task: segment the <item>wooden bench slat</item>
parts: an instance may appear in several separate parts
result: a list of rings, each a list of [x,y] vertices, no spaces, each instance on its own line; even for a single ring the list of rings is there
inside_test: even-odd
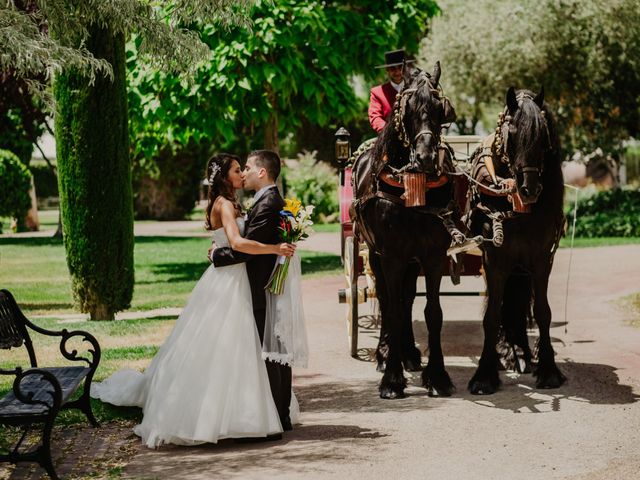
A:
[[[77,366],[79,367],[58,367],[40,368],[53,374],[60,384],[62,391],[62,403],[64,404],[74,392],[78,386],[91,370],[87,367]],[[26,404],[17,399],[12,391],[0,400],[0,423],[3,417],[12,417],[26,415],[36,415],[45,413],[48,409],[45,406],[37,404]],[[25,379],[22,383],[22,392],[34,392],[34,399],[44,401],[51,405],[52,398],[50,393],[52,390],[49,383],[41,380],[36,374]]]

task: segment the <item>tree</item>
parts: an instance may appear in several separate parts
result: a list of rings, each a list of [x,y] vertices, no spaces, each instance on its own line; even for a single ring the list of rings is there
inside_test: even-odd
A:
[[[0,72],[0,149],[8,150],[15,153],[25,165],[29,165],[33,150],[33,146],[37,139],[42,134],[45,117],[45,111],[29,91],[27,83],[21,79],[16,79],[10,71]]]
[[[446,92],[453,100],[459,116],[459,126],[462,131],[473,129],[488,111],[495,111],[503,105],[505,92],[509,86],[537,90],[544,84],[546,97],[556,114],[564,149],[590,152],[600,146],[605,153],[617,155],[624,139],[640,134],[640,11],[635,0],[615,0],[607,3],[594,0],[542,0],[496,1],[478,0],[472,9],[462,0],[442,0],[443,16],[434,21],[431,33],[423,42],[422,57],[431,60],[440,59],[443,65],[442,83]]]
[[[113,79],[100,77],[90,86],[83,75],[72,71],[62,73],[56,79],[54,93],[58,109],[55,126],[58,164],[60,201],[63,213],[63,232],[69,268],[72,276],[72,289],[81,310],[90,313],[92,319],[112,319],[115,312],[129,307],[132,296],[134,279],[133,258],[133,213],[128,138],[124,51],[125,40],[122,34],[117,35],[111,30],[92,25],[88,28],[87,48],[95,57],[108,60],[113,72]]]
[[[29,193],[29,189],[31,185],[31,175],[26,167],[15,154],[9,151],[0,149],[0,217],[6,216],[13,217],[19,220],[24,217],[31,205]],[[2,225],[0,221],[0,233],[2,233]]]
[[[179,27],[200,17],[204,22],[227,23],[239,20],[248,1],[214,0],[184,0],[180,2],[149,2],[142,0],[68,2],[64,0],[37,1],[38,10],[27,16],[10,3],[0,11],[0,40],[10,45],[0,58],[2,69],[12,68],[18,77],[26,78],[44,72],[57,75],[54,92],[58,105],[56,123],[59,173],[64,239],[74,296],[82,311],[90,313],[92,319],[112,319],[115,312],[128,307],[133,293],[133,228],[125,69],[125,41],[133,31],[141,38],[141,50],[155,65],[172,70],[193,71],[198,62],[208,57],[208,49],[195,32]],[[48,36],[37,26],[45,22],[54,35]],[[33,91],[42,95],[42,84],[34,83]]]
[[[288,136],[296,136],[301,128],[331,128],[338,122],[344,124],[364,115],[362,102],[356,97],[352,83],[354,75],[363,75],[370,81],[377,72],[373,67],[381,62],[385,50],[405,46],[409,52],[416,52],[420,41],[426,32],[429,19],[438,11],[434,0],[406,0],[391,2],[371,0],[332,1],[283,0],[258,0],[251,14],[252,30],[234,27],[226,33],[206,25],[199,28],[212,53],[211,60],[198,71],[192,85],[172,75],[148,68],[137,61],[138,41],[130,45],[129,60],[131,130],[136,177],[153,180],[159,192],[176,191],[172,183],[170,187],[164,182],[173,182],[176,176],[198,175],[183,183],[193,193],[206,163],[203,152],[213,148],[245,153],[255,148],[279,149],[280,140]],[[193,151],[192,169],[169,170],[166,156],[172,153],[185,162],[184,149]]]

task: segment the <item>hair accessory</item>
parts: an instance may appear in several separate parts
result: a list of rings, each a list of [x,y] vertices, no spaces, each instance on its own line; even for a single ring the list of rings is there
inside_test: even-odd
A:
[[[209,178],[208,177],[208,182],[210,185],[213,184],[214,180],[217,175],[221,170],[220,164],[214,163],[211,168],[211,172]]]

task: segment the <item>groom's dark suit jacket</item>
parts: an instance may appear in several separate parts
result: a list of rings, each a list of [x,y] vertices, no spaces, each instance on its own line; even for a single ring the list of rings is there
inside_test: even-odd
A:
[[[245,262],[250,283],[252,296],[253,310],[265,309],[266,305],[265,286],[275,266],[276,255],[251,255],[235,251],[228,247],[216,248],[212,255],[214,266],[219,267]],[[281,242],[278,227],[280,219],[279,213],[284,206],[284,201],[275,186],[266,191],[258,200],[249,213],[245,227],[245,238],[268,244],[276,244]],[[261,341],[263,337],[263,325],[258,325]]]

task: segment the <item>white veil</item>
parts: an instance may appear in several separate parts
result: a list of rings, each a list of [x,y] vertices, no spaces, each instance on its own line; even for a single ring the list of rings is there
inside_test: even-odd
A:
[[[308,361],[308,346],[302,299],[301,278],[301,264],[299,255],[295,254],[291,257],[287,275],[284,285],[283,293],[277,296],[266,290],[266,313],[264,337],[262,355],[264,359],[296,367],[307,367]]]

